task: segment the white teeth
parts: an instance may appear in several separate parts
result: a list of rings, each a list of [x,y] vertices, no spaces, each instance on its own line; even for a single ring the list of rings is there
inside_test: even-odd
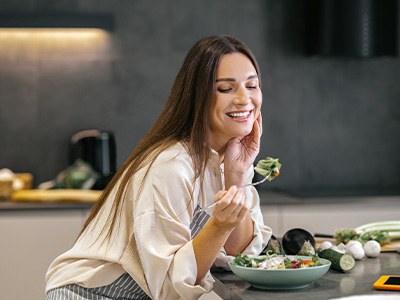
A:
[[[228,113],[229,116],[235,118],[243,118],[247,117],[250,113],[251,112],[242,112],[238,113]]]

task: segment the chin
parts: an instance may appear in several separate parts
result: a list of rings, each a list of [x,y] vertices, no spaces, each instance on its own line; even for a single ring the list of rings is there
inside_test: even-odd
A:
[[[236,137],[241,139],[247,136],[251,133],[251,130],[243,132],[237,134]]]

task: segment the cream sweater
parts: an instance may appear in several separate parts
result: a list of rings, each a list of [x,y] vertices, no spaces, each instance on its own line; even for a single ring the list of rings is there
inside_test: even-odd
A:
[[[126,189],[124,205],[118,221],[120,225],[114,232],[110,242],[101,243],[105,240],[105,233],[102,229],[110,210],[115,191],[107,200],[102,213],[96,217],[70,250],[66,251],[52,262],[46,275],[46,291],[71,283],[75,283],[85,287],[96,287],[109,284],[126,272],[141,286],[152,299],[195,299],[212,290],[214,280],[209,272],[199,285],[195,285],[197,269],[192,240],[190,226],[196,206],[204,207],[214,202],[214,195],[225,186],[217,152],[213,152],[205,171],[204,188],[200,191],[198,179],[193,186],[194,171],[191,159],[183,146],[178,143],[160,154],[150,169],[140,195],[135,202],[140,184],[147,167],[140,171],[132,179]],[[260,209],[258,195],[253,186],[247,189],[247,201],[251,202],[254,225],[254,239],[243,253],[256,255],[262,251],[272,234],[270,228],[264,225]],[[222,248],[215,264],[225,267],[232,257],[226,256]],[[252,168],[248,175],[249,183],[254,174]],[[194,187],[194,200],[190,202],[190,194]]]

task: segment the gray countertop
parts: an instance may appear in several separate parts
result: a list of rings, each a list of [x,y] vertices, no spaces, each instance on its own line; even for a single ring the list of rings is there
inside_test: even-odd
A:
[[[361,203],[370,205],[393,204],[396,208],[400,203],[400,195],[327,195],[311,196],[301,195],[279,191],[270,191],[260,190],[259,193],[261,205],[313,205],[320,204],[325,205],[345,203]],[[75,209],[85,209],[89,208],[94,204],[90,202],[69,201],[51,202],[15,202],[8,199],[0,201],[0,213],[2,212],[36,210],[52,210]]]
[[[300,195],[286,192],[266,191],[260,190],[262,191],[258,191],[261,205],[304,205],[323,204],[360,203],[383,203],[381,202],[390,203],[400,203],[400,195],[396,194],[391,195],[379,194],[346,194],[306,195]]]
[[[399,291],[382,291],[373,289],[373,283],[382,275],[400,275],[400,254],[394,252],[390,253],[381,253],[378,258],[368,258],[361,261],[357,261],[355,268],[347,273],[342,273],[331,270],[320,279],[306,287],[301,289],[288,291],[273,291],[263,290],[252,287],[249,283],[245,282],[231,272],[214,272],[213,275],[216,281],[214,285],[214,290],[223,300],[242,300],[249,299],[253,300],[262,299],[287,299],[294,300],[316,299],[320,300],[327,299],[331,299],[353,295],[396,295],[400,297]]]
[[[90,209],[93,205],[93,203],[87,202],[45,202],[16,202],[9,200],[0,201],[0,213],[18,212],[27,211],[37,211],[60,210],[75,210]]]

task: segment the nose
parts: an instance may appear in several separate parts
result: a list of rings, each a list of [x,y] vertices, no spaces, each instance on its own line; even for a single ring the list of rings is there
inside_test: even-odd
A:
[[[248,90],[244,87],[239,87],[235,95],[234,102],[234,104],[241,105],[245,105],[249,103],[250,99],[248,92]]]

